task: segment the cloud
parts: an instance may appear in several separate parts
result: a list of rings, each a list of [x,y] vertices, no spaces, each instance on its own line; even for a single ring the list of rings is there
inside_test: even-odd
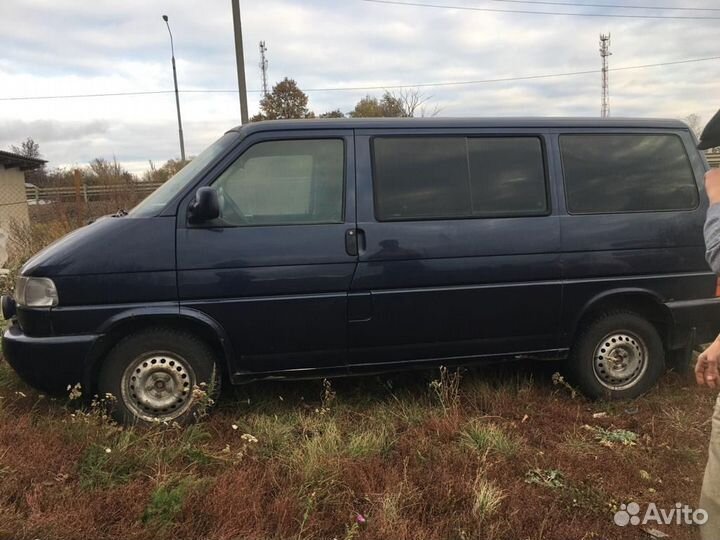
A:
[[[305,89],[333,87],[374,86],[498,78],[599,69],[598,33],[612,32],[610,67],[630,66],[716,55],[717,21],[648,20],[506,14],[372,4],[355,0],[266,0],[242,3],[247,78],[250,89],[260,89],[258,41],[267,41],[270,81],[292,76]],[[180,89],[233,89],[237,87],[230,3],[225,0],[183,0],[171,3],[152,0],[82,3],[72,0],[2,0],[3,31],[0,35],[0,97],[172,90],[169,41],[161,15],[167,13],[173,28]],[[179,155],[174,96],[170,93],[142,96],[35,101],[0,101],[0,149],[33,135],[51,166],[85,162],[95,157],[113,158],[139,166],[148,160],[161,161]],[[599,115],[601,75],[597,74],[421,89],[444,116]],[[712,97],[720,95],[720,61],[610,72],[612,115],[682,117],[695,112],[707,120],[719,106]],[[240,120],[236,93],[182,93],[181,101],[187,152],[194,155]],[[360,97],[382,91],[309,91],[310,107],[318,113],[339,108],[349,112]],[[251,113],[257,110],[260,94],[249,94]],[[456,0],[452,3],[478,5],[467,0]],[[632,10],[632,14],[658,12]]]
[[[0,130],[6,138],[13,140],[23,140],[30,136],[38,140],[50,143],[54,142],[71,141],[90,136],[95,136],[107,133],[109,126],[109,122],[102,120],[93,120],[85,122],[80,121],[74,122],[59,122],[52,120],[38,120],[27,122],[17,119],[11,120],[0,120]]]

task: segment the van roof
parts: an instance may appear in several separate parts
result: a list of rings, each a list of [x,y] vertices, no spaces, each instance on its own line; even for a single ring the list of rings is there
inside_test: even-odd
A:
[[[671,119],[639,118],[558,117],[499,117],[453,118],[436,117],[434,118],[351,118],[280,120],[253,122],[244,126],[236,126],[230,131],[240,131],[245,135],[260,131],[268,131],[306,129],[320,129],[405,128],[409,127],[420,128],[599,128],[603,127],[620,128],[690,129],[685,123],[679,120]]]

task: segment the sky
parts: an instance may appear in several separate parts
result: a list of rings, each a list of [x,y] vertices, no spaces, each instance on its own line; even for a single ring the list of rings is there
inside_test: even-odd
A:
[[[258,111],[261,83],[259,40],[267,42],[270,84],[288,76],[309,94],[309,108],[317,113],[338,109],[347,112],[366,94],[381,96],[383,88],[443,82],[474,81],[593,70],[584,75],[486,83],[419,87],[431,108],[438,107],[440,116],[599,116],[601,92],[598,34],[611,32],[610,69],[719,56],[720,6],[712,0],[555,0],[560,3],[676,7],[714,7],[716,11],[668,10],[552,5],[503,0],[415,0],[415,3],[500,10],[577,13],[585,16],[532,14],[433,8],[362,0],[240,0],[250,116]],[[161,16],[167,13],[173,33],[187,155],[194,155],[240,121],[231,0],[0,0],[0,149],[6,150],[32,136],[50,167],[81,166],[98,157],[117,160],[135,173],[179,155],[175,101],[173,92],[147,95],[24,100],[6,98],[130,92],[173,90],[169,36]],[[696,113],[706,122],[720,106],[720,59],[610,72],[610,115],[683,118]],[[333,91],[313,89],[369,87],[381,89]],[[647,16],[699,17],[695,19],[652,19]],[[635,15],[625,19],[609,14]]]

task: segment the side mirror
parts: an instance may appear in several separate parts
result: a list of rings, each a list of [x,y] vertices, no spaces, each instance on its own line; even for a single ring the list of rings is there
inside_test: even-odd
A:
[[[188,210],[189,220],[194,223],[204,222],[214,220],[220,216],[220,205],[217,191],[211,187],[202,187],[197,190],[194,201],[190,205]]]

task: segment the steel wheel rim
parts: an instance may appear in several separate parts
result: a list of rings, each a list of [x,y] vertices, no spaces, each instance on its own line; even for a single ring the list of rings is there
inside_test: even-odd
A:
[[[620,330],[607,335],[599,343],[595,349],[593,357],[593,368],[596,379],[605,387],[612,390],[622,390],[630,388],[637,384],[647,370],[648,362],[648,350],[646,344],[640,337],[633,333],[625,330]]]
[[[193,400],[192,392],[196,382],[195,372],[187,360],[175,353],[164,351],[155,351],[142,355],[131,362],[126,369],[121,380],[121,392],[123,401],[136,417],[148,421],[168,421],[179,417],[189,409]]]

